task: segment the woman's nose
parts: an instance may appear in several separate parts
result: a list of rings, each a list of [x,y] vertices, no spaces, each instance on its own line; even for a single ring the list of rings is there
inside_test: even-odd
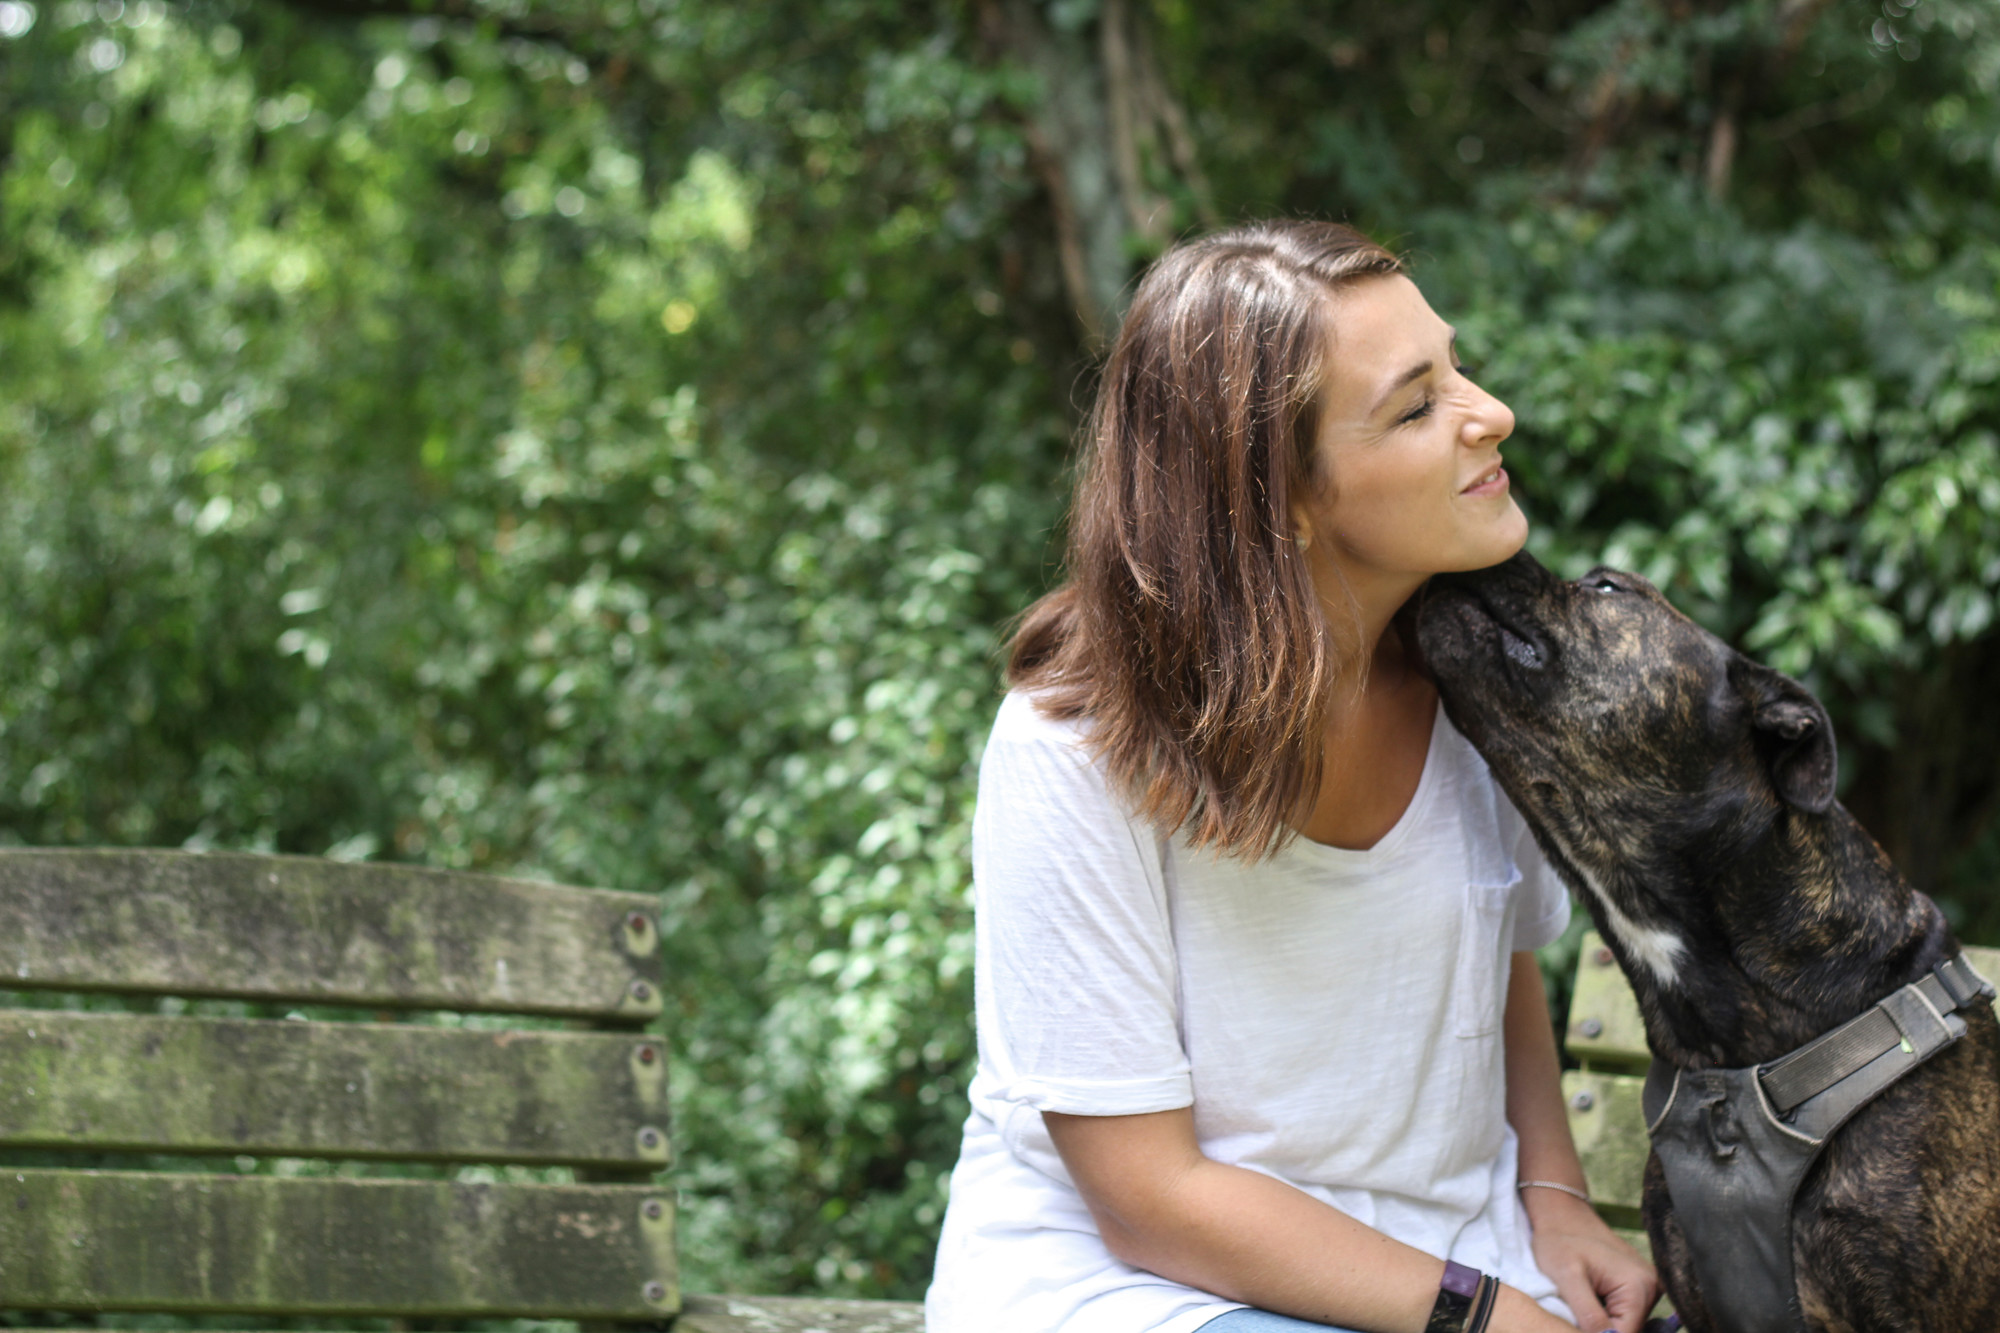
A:
[[[1461,442],[1468,447],[1483,447],[1498,443],[1511,435],[1515,426],[1515,417],[1510,408],[1496,397],[1475,385],[1476,400],[1462,427]]]

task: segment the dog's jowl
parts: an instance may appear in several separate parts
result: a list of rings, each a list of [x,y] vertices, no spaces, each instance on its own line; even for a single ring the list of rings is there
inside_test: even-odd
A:
[[[1647,1167],[1643,1212],[1663,1279],[1688,1328],[1698,1333],[1993,1332],[2000,1329],[2000,1025],[1936,906],[1906,882],[1834,797],[1835,747],[1826,712],[1803,686],[1741,655],[1678,613],[1645,580],[1611,570],[1564,582],[1521,555],[1494,570],[1433,580],[1417,613],[1418,642],[1454,723],[1478,748],[1612,948],[1639,998],[1655,1063],[1647,1100],[1656,1150]]]

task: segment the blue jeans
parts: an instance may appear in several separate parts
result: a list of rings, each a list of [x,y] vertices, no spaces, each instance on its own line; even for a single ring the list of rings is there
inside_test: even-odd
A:
[[[1231,1310],[1199,1327],[1199,1333],[1345,1333],[1329,1326],[1293,1318],[1253,1308]]]

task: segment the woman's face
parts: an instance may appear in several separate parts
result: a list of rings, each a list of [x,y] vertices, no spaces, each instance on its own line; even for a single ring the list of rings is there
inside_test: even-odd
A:
[[[1512,411],[1458,370],[1454,331],[1433,312],[1414,283],[1399,275],[1365,280],[1334,295],[1333,334],[1316,449],[1325,488],[1294,514],[1312,538],[1314,558],[1332,560],[1351,588],[1417,583],[1434,573],[1487,567],[1511,556],[1526,541],[1527,521],[1513,498],[1498,448],[1515,427]]]

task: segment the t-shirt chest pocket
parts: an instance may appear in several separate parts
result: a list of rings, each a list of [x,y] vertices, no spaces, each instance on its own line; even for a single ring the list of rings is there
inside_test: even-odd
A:
[[[1456,1035],[1462,1038],[1490,1037],[1498,1028],[1504,1008],[1510,946],[1509,907],[1522,874],[1510,865],[1508,878],[1504,884],[1467,884],[1464,895],[1462,924],[1452,1002]]]

